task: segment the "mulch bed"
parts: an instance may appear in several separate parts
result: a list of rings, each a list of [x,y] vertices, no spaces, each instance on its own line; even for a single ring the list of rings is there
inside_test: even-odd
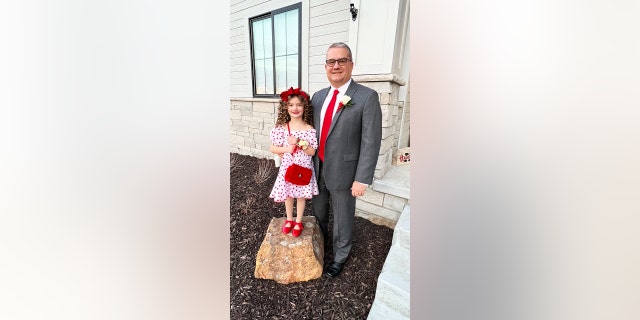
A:
[[[272,280],[258,279],[254,278],[256,255],[263,240],[267,228],[272,218],[285,216],[284,203],[275,203],[269,196],[279,170],[274,165],[274,161],[236,154],[231,154],[231,184],[230,188],[231,204],[230,230],[231,238],[230,256],[231,260],[230,272],[231,319],[366,319],[374,299],[378,278],[391,245],[393,230],[387,227],[378,225],[360,217],[355,218],[352,250],[341,275],[335,279],[321,278],[305,282],[286,284],[280,284]],[[326,250],[324,264],[326,268],[332,261],[333,253],[330,245]],[[305,215],[311,215],[311,200],[307,200]],[[330,220],[329,227],[329,235],[332,229]]]

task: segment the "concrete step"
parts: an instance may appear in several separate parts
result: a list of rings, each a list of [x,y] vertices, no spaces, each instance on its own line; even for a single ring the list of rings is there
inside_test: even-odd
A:
[[[367,318],[367,320],[405,320],[410,318],[400,313],[396,310],[391,308],[385,304],[377,300],[376,299],[373,303]]]
[[[407,203],[404,208],[395,226],[393,238],[392,245],[398,245],[410,251],[410,207]]]
[[[410,168],[409,164],[404,166],[391,166],[381,179],[377,179],[372,183],[371,188],[376,191],[389,194],[406,199],[410,199]]]
[[[410,319],[410,205],[406,202],[394,228],[392,244],[379,277],[376,289],[376,295],[367,319],[401,320]],[[372,188],[376,191],[394,195],[409,200],[409,182],[408,178],[409,166],[396,167],[385,174],[384,179],[374,181]]]
[[[396,311],[400,314],[409,318],[410,314],[410,255],[409,250],[399,245],[392,245],[378,280],[374,301],[386,305],[387,307]]]

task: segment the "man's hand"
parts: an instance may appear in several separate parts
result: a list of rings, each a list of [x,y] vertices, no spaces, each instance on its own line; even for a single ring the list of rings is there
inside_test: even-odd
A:
[[[354,181],[351,188],[353,197],[363,196],[365,192],[366,188],[366,185],[356,181]]]

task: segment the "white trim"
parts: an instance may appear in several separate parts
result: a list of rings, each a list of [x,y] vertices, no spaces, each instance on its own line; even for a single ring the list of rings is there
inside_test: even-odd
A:
[[[303,0],[301,6],[302,13],[301,18],[302,20],[300,32],[301,32],[301,50],[299,54],[301,54],[301,80],[300,87],[307,92],[309,92],[309,54],[310,32],[310,5],[309,0]]]
[[[259,97],[261,98],[245,97],[232,97],[231,96],[230,101],[237,101],[256,102],[269,102],[278,103],[280,99],[278,98],[265,98]]]
[[[349,42],[348,44],[352,52],[352,56],[356,65],[357,63],[356,59],[358,47],[358,35],[360,16],[360,12],[359,11],[355,22],[350,18],[349,37]],[[360,0],[352,0],[351,3],[353,3],[355,8],[360,11]]]
[[[392,82],[397,84],[401,86],[405,86],[407,82],[405,79],[401,79],[397,74],[361,74],[357,75],[352,75],[352,78],[357,82]]]
[[[404,124],[406,111],[405,106],[406,108],[406,101],[399,101],[399,103],[402,103],[402,112],[401,116],[399,129],[398,133],[398,137],[396,143],[397,149],[399,149],[401,148],[401,144],[403,133]]]

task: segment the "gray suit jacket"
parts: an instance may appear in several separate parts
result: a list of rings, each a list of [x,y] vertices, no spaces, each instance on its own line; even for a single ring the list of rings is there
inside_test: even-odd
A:
[[[329,190],[341,190],[350,189],[354,181],[368,184],[372,183],[381,143],[382,125],[382,114],[377,92],[372,89],[359,84],[352,80],[345,94],[351,97],[351,105],[344,107],[335,114],[326,141],[323,166],[325,183]],[[322,106],[330,91],[330,87],[315,92],[311,100],[314,117],[314,125],[318,134],[318,140],[320,143],[320,133],[322,122],[320,118]],[[320,160],[316,152],[314,159],[315,172],[319,172]]]

